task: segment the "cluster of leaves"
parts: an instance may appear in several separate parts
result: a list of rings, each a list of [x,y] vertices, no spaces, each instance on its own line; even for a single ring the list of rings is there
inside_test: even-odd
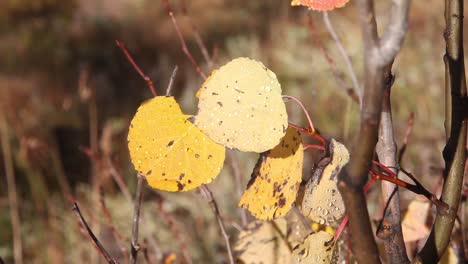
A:
[[[175,99],[169,96],[157,96],[142,104],[131,122],[128,138],[128,144],[132,161],[137,171],[146,178],[149,185],[156,189],[171,191],[187,191],[209,183],[218,175],[224,163],[225,146],[243,151],[261,153],[247,187],[238,204],[260,220],[270,220],[284,217],[291,209],[296,201],[302,205],[303,216],[322,225],[335,226],[344,214],[344,207],[336,185],[339,170],[349,161],[349,154],[343,145],[333,140],[329,143],[329,155],[307,184],[303,196],[297,198],[302,178],[304,151],[301,134],[295,127],[289,127],[286,107],[281,94],[281,87],[274,73],[259,62],[248,58],[237,58],[212,73],[196,94],[199,98],[198,113],[194,117],[183,114]],[[323,231],[305,236],[286,257],[308,262],[312,255],[316,258],[324,252],[320,259],[329,259],[334,251],[325,246],[334,236]],[[242,245],[265,246],[261,237],[269,234],[268,222],[257,222],[245,228],[235,249],[239,252],[239,259],[250,263],[249,250]],[[312,250],[320,247],[322,251]],[[308,254],[309,251],[319,255]]]

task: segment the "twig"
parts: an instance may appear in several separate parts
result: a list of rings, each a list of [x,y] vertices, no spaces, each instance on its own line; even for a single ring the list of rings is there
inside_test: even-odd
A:
[[[335,42],[344,60],[347,67],[348,73],[353,83],[354,90],[357,95],[359,99],[359,103],[362,104],[363,90],[358,81],[357,76],[354,70],[354,68],[347,52],[343,46],[329,18],[328,13],[327,11],[323,12],[323,19],[326,27],[331,36]]]
[[[146,82],[150,90],[154,97],[158,96],[157,95],[156,90],[154,86],[153,81],[145,74],[144,73],[134,60],[128,51],[124,43],[118,40],[115,40],[115,41],[117,45],[121,50],[124,54],[129,62],[131,63],[134,68],[138,73]]]
[[[227,157],[226,162],[230,171],[232,176],[234,177],[236,188],[237,193],[239,200],[242,195],[244,189],[243,178],[243,174],[240,168],[239,161],[235,151],[233,150],[229,150],[228,148],[227,153]],[[242,226],[246,226],[247,222],[247,217],[246,210],[242,208],[238,208],[239,215],[241,220]]]
[[[377,230],[377,236],[383,240],[388,263],[409,263],[402,232],[398,187],[391,183],[386,181],[381,181],[381,192],[383,200],[386,202],[386,207],[384,210],[384,215]],[[383,82],[389,84],[385,86],[384,98],[383,99],[379,135],[379,139],[376,147],[376,151],[380,161],[384,165],[388,167],[396,167],[397,163],[396,157],[397,155],[397,148],[394,138],[391,103],[391,86],[393,78],[391,71],[391,65],[388,65],[386,74],[384,76],[388,78]],[[392,173],[397,174],[397,170],[393,168]]]
[[[304,113],[306,116],[309,126],[311,130],[311,132],[315,132],[315,128],[308,112],[305,107],[302,103],[301,101],[294,97],[292,96],[284,95],[281,97],[288,99],[288,100],[292,100],[296,102],[302,109]]]
[[[90,237],[97,248],[100,254],[105,258],[107,262],[113,264],[117,264],[118,262],[112,258],[97,238],[92,231],[86,221],[82,215],[78,205],[75,201],[73,207],[73,212],[76,214],[80,221],[82,227],[86,228],[87,233]]]
[[[206,185],[201,185],[199,188],[203,197],[207,200],[212,210],[216,217],[218,225],[224,238],[226,244],[228,256],[229,258],[230,264],[235,264],[234,259],[230,243],[229,237],[226,232],[224,224],[220,215],[220,214],[216,201],[215,201],[212,193],[208,188]]]
[[[138,250],[139,252],[140,247],[138,243],[139,223],[141,205],[143,197],[143,187],[144,177],[139,174],[137,174],[137,186],[135,195],[134,206],[134,210],[132,230],[131,248],[130,250],[131,254],[130,255],[130,262],[131,264],[135,264],[137,260]]]
[[[313,23],[312,17],[309,16],[307,25],[310,33],[313,38],[313,41],[316,46],[321,52],[328,64],[332,72],[334,77],[338,84],[338,86],[345,90],[347,94],[351,97],[352,100],[359,104],[361,100],[355,89],[350,85],[348,85],[344,78],[342,73],[338,70],[335,62],[331,56],[328,53],[323,44],[320,40],[320,35],[317,33]]]
[[[205,74],[201,69],[197,62],[195,60],[192,55],[188,49],[184,38],[180,30],[177,22],[174,15],[168,2],[168,0],[163,0],[163,2],[170,17],[178,36],[181,46],[182,49],[184,53],[193,65],[195,68],[197,72],[203,79],[207,78]]]
[[[12,228],[13,238],[13,251],[15,263],[22,264],[23,262],[23,254],[21,232],[21,226],[19,210],[18,203],[18,197],[16,184],[11,149],[9,138],[8,124],[4,115],[0,112],[0,134],[2,147],[3,159],[5,168],[5,172],[7,181],[8,198],[9,204],[9,210]]]
[[[173,86],[173,83],[175,79],[177,72],[178,68],[177,64],[174,68],[169,81],[168,86],[166,90],[166,96],[168,96],[172,93],[171,92]]]

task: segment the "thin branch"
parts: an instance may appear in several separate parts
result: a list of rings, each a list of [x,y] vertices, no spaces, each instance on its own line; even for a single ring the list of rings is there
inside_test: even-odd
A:
[[[335,62],[331,56],[328,53],[323,44],[320,40],[320,36],[317,32],[316,28],[314,26],[313,21],[311,16],[309,16],[307,25],[310,33],[313,38],[313,41],[316,46],[321,52],[328,64],[339,87],[345,90],[348,95],[350,96],[352,100],[359,104],[361,103],[361,98],[356,92],[352,85],[348,85],[344,78],[342,73],[338,70]]]
[[[463,0],[446,0],[445,8],[446,30],[445,28],[446,52],[444,58],[445,64],[446,90],[446,119],[445,119],[447,142],[443,152],[443,156],[445,161],[445,168],[444,173],[445,179],[441,196],[441,200],[448,205],[452,213],[448,214],[437,213],[434,225],[427,241],[422,250],[418,255],[418,261],[425,263],[438,261],[442,256],[450,242],[453,227],[460,202],[466,158],[466,148],[467,140],[468,120],[464,119],[463,98],[466,98],[467,94],[464,59],[463,40]]]
[[[347,67],[348,73],[353,83],[353,87],[359,99],[359,102],[362,103],[363,90],[358,81],[355,71],[348,54],[341,42],[329,18],[328,13],[329,12],[323,12],[323,19],[326,27],[329,33],[335,42],[344,60]]]
[[[158,96],[157,95],[156,90],[154,86],[153,81],[145,74],[134,60],[131,55],[128,51],[124,43],[118,40],[115,40],[115,41],[117,45],[121,50],[123,52],[127,59],[132,65],[137,72],[146,82],[150,90],[154,97]]]
[[[203,79],[207,78],[206,74],[202,71],[200,67],[188,49],[184,38],[181,32],[177,22],[169,4],[168,0],[163,0],[163,2],[170,17],[175,29],[179,39],[181,46],[182,49],[184,53],[190,61],[195,68],[197,72]]]
[[[80,221],[82,227],[86,228],[87,233],[90,237],[97,248],[100,254],[105,258],[107,262],[113,264],[117,264],[118,262],[112,258],[91,230],[88,224],[82,215],[78,205],[75,201],[73,207],[73,212],[76,214]]]
[[[138,239],[140,216],[140,210],[143,197],[143,189],[144,177],[139,174],[137,174],[137,186],[135,195],[134,206],[134,210],[132,230],[131,248],[130,261],[131,264],[135,264],[137,260],[138,252],[140,248],[140,247],[138,243]]]
[[[207,200],[212,210],[216,217],[218,225],[224,238],[226,245],[230,264],[235,264],[234,259],[230,243],[229,237],[225,229],[225,227],[220,214],[216,201],[215,201],[212,193],[206,185],[201,185],[199,188],[203,197]]]
[[[15,177],[9,136],[8,125],[5,116],[0,112],[0,133],[2,148],[2,154],[5,168],[5,172],[7,181],[7,185],[9,206],[9,210],[12,228],[13,240],[13,251],[15,263],[22,264],[23,262],[23,254],[21,232],[21,226],[19,210],[18,204],[18,197]]]
[[[166,96],[170,96],[173,85],[173,83],[175,79],[178,69],[178,66],[176,65],[173,70],[169,81],[168,86],[166,90]]]
[[[301,108],[306,116],[309,126],[311,130],[311,132],[315,132],[315,128],[308,112],[304,105],[303,105],[301,101],[294,97],[293,96],[283,95],[283,98],[287,98],[286,99],[295,101]]]

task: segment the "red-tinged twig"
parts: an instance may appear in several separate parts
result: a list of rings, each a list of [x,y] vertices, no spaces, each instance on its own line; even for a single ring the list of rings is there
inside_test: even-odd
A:
[[[306,134],[318,140],[324,145],[326,145],[326,139],[320,135],[317,131],[311,131],[311,129],[307,128],[303,128],[292,123],[288,123],[290,127],[291,127],[302,133]]]
[[[76,214],[79,219],[81,226],[85,228],[86,232],[98,250],[101,255],[105,258],[107,262],[113,264],[117,264],[118,262],[112,258],[97,238],[92,231],[81,213],[81,212],[77,203],[75,201],[73,207],[73,212]]]
[[[314,43],[319,50],[320,50],[328,64],[339,86],[343,88],[346,92],[356,103],[360,104],[360,99],[358,95],[354,89],[349,85],[347,83],[344,79],[341,72],[337,69],[335,61],[331,57],[326,50],[323,44],[320,40],[320,36],[317,33],[313,23],[312,19],[309,15],[308,23],[307,25],[310,33],[313,38]]]
[[[304,146],[304,150],[311,149],[325,150],[325,147],[320,145],[310,144]]]
[[[102,188],[100,190],[100,204],[103,212],[108,222],[108,225],[111,230],[112,235],[113,234],[114,238],[118,245],[124,258],[128,261],[129,257],[128,252],[122,242],[123,240],[127,240],[128,243],[128,239],[124,239],[122,236],[115,227],[110,213],[106,205],[105,201],[104,192]]]
[[[409,118],[407,127],[403,141],[403,144],[399,151],[398,156],[398,164],[401,164],[403,156],[406,151],[409,140],[409,138],[413,131],[414,125],[414,112],[412,112]]]
[[[190,264],[193,263],[191,257],[189,253],[188,246],[185,239],[184,238],[175,218],[169,213],[165,210],[164,205],[164,200],[161,198],[157,200],[157,214],[160,214],[167,225],[168,225],[171,232],[174,236],[176,240],[179,243],[181,251],[186,263]]]
[[[7,186],[9,206],[9,212],[11,221],[13,238],[13,251],[14,259],[15,263],[23,264],[23,252],[21,234],[21,224],[18,204],[18,197],[14,171],[13,161],[10,144],[9,137],[8,125],[5,116],[0,113],[0,138],[2,146],[2,151],[6,177],[7,182]]]
[[[227,233],[225,229],[225,227],[221,217],[219,209],[211,191],[210,191],[206,185],[200,185],[199,189],[202,195],[207,201],[216,217],[218,225],[223,236],[225,241],[230,264],[235,264],[234,259],[228,234]]]
[[[354,68],[352,64],[349,56],[346,50],[340,40],[329,18],[328,13],[329,12],[322,12],[325,25],[328,31],[335,42],[337,46],[339,51],[343,58],[347,67],[348,73],[353,83],[355,93],[356,93],[358,97],[360,102],[362,101],[363,91],[363,90],[358,81]]]
[[[227,215],[223,214],[222,216],[221,214],[222,219],[227,222],[233,227],[240,232],[241,231],[243,230],[242,226],[240,225],[233,219]]]
[[[294,97],[293,96],[283,95],[282,97],[286,99],[288,100],[286,101],[292,100],[294,101],[300,106],[304,113],[306,117],[310,128],[310,132],[315,132],[315,128],[308,112],[305,107],[302,103],[301,101]]]
[[[140,248],[139,244],[138,243],[139,225],[140,219],[140,211],[141,205],[143,198],[143,189],[144,177],[139,174],[137,174],[137,186],[135,195],[134,206],[133,222],[132,229],[132,234],[130,254],[130,262],[131,264],[135,264],[137,260],[138,252]]]
[[[134,60],[131,55],[128,51],[124,43],[118,40],[115,40],[115,41],[117,45],[121,50],[124,54],[129,62],[131,63],[134,68],[142,78],[146,81],[147,85],[151,91],[151,92],[155,98],[157,96],[156,89],[155,89],[153,81],[145,74]]]
[[[176,65],[173,70],[170,78],[169,81],[166,91],[166,96],[170,96],[171,94],[171,92],[176,75],[178,70],[178,66]]]
[[[197,72],[203,79],[207,78],[204,72],[203,72],[198,64],[188,49],[184,38],[181,32],[176,19],[167,0],[163,0],[163,2],[170,17],[175,29],[179,39],[181,46],[182,49],[184,53],[190,61],[195,68]]]

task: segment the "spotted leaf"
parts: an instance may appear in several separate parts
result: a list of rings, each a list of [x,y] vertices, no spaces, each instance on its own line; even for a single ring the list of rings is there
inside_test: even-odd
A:
[[[284,216],[291,208],[296,199],[300,183],[302,179],[303,156],[304,157],[301,135],[294,128],[288,128],[286,134],[278,145],[271,150],[261,154],[252,174],[251,179],[246,190],[243,194],[238,206],[244,207],[258,219],[266,220]]]
[[[150,186],[157,189],[172,191],[186,191],[211,182],[219,173],[223,165],[225,154],[224,147],[214,142],[204,134],[187,119],[191,116],[183,114],[179,106],[173,97],[158,96],[143,103],[138,109],[131,123],[128,136],[128,145],[131,159],[137,171],[146,178]]]
[[[342,198],[337,188],[338,175],[343,167],[349,162],[349,153],[345,146],[333,139],[331,139],[329,145],[329,156],[324,158],[318,165],[309,181],[307,183],[305,188],[304,197],[302,201],[302,210],[303,214],[312,220],[320,224],[331,225],[336,225],[338,220],[339,220],[344,216],[345,210]]]
[[[230,148],[235,148],[242,151],[263,152],[276,146],[285,134],[288,125],[286,108],[281,96],[281,88],[276,75],[261,63],[248,58],[236,58],[212,73],[202,86],[197,94],[199,95],[198,113],[195,118],[195,124],[212,139],[216,142]]]

